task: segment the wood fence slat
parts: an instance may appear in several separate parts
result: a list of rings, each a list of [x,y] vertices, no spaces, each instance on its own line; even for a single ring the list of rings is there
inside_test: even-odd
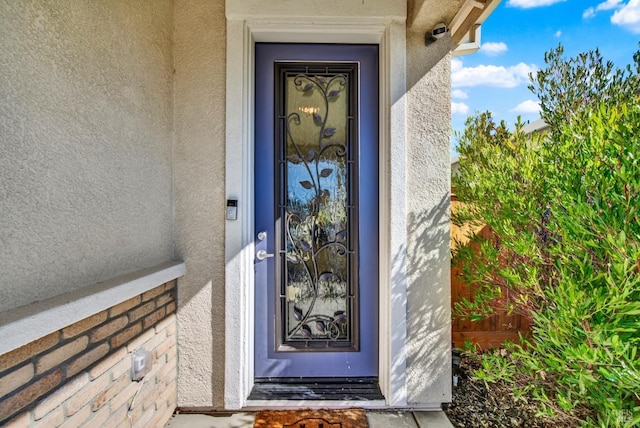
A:
[[[530,325],[527,318],[516,314],[509,315],[504,311],[499,311],[494,315],[483,319],[477,322],[456,319],[452,319],[452,341],[455,347],[461,348],[468,339],[479,348],[486,349],[502,346],[505,340],[518,342],[520,333],[526,334],[530,332]],[[463,298],[469,299],[473,297],[473,285],[468,286],[462,282],[460,275],[461,267],[451,265],[451,308]],[[492,232],[488,226],[472,227],[467,225],[460,227],[451,224],[451,247],[455,248],[455,238],[465,245],[470,242],[466,236],[470,231],[486,238],[493,238]],[[451,208],[454,212],[461,204],[452,193]],[[506,290],[502,290],[506,299],[511,298]],[[476,244],[471,244],[474,249],[478,248]]]

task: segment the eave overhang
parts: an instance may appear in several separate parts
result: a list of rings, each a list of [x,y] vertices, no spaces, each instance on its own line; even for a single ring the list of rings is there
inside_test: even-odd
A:
[[[439,22],[447,25],[451,38],[452,49],[455,55],[472,53],[480,49],[480,27],[502,0],[453,0],[449,1],[429,0],[409,0],[408,31],[429,33]]]

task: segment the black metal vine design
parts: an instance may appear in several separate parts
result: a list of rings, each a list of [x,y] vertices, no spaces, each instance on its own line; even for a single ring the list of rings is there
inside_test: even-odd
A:
[[[286,117],[286,135],[295,152],[287,156],[287,162],[303,165],[309,178],[298,183],[303,188],[313,192],[309,214],[305,218],[291,209],[286,211],[284,229],[287,242],[287,262],[299,265],[304,273],[312,298],[306,311],[293,303],[293,317],[298,323],[287,329],[285,340],[313,339],[336,340],[347,336],[348,318],[346,311],[340,310],[331,315],[313,313],[315,305],[320,293],[320,284],[334,280],[335,272],[323,271],[319,261],[319,255],[331,251],[339,257],[346,257],[348,250],[348,229],[337,231],[331,241],[324,239],[318,219],[322,207],[330,197],[330,191],[322,186],[322,180],[327,179],[335,173],[333,168],[321,167],[321,160],[331,151],[336,157],[345,159],[347,154],[347,144],[331,140],[337,129],[327,124],[329,115],[330,101],[335,101],[345,89],[347,84],[347,77],[342,74],[328,76],[297,74],[293,81],[295,88],[306,95],[315,91],[321,95],[324,105],[324,110],[317,109],[311,112],[318,134],[316,148],[304,153],[294,136],[291,125],[300,125],[302,116],[297,112],[289,113]],[[306,228],[310,240],[299,239],[295,231],[301,227]]]

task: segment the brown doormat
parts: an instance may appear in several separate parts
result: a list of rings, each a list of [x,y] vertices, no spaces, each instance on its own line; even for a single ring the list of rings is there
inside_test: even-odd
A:
[[[354,409],[328,410],[313,410],[307,409],[303,410],[277,411],[262,411],[257,413],[255,419],[254,428],[368,428],[365,410],[353,408]]]

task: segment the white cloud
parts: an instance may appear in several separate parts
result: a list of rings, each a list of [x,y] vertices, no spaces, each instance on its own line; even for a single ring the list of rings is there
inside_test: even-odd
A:
[[[517,7],[525,9],[552,5],[556,3],[562,2],[567,0],[508,0],[507,6]]]
[[[452,98],[461,99],[466,99],[468,98],[468,94],[465,92],[459,89],[454,89],[452,92]]]
[[[451,68],[452,74],[462,69],[463,69],[463,61],[457,58],[452,58],[451,63]]]
[[[535,73],[537,69],[536,65],[521,63],[509,67],[493,65],[481,65],[474,67],[464,67],[461,60],[452,60],[452,86],[456,88],[482,86],[489,86],[507,88],[512,88],[529,83],[529,73]]]
[[[623,0],[606,0],[596,6],[596,10],[599,11],[606,10],[610,10],[618,8],[621,4]]]
[[[452,114],[467,114],[467,113],[469,109],[468,105],[462,102],[458,103],[459,102],[452,102],[451,104],[451,108]]]
[[[515,107],[510,110],[512,112],[525,114],[532,113],[540,113],[540,105],[538,101],[531,100],[527,100],[522,102]]]
[[[559,30],[553,35],[557,38],[560,38],[562,36],[562,32],[563,31]]]
[[[640,34],[640,0],[631,0],[620,9],[615,12],[611,18],[611,22],[624,28],[636,34]]]
[[[503,42],[489,42],[481,44],[480,52],[481,52],[489,56],[495,56],[499,55],[508,51],[507,45]]]
[[[582,16],[584,19],[588,19],[594,17],[598,12],[607,10],[611,10],[619,8],[622,4],[621,5],[622,0],[606,0],[600,3],[595,7],[590,7],[584,11]]]

